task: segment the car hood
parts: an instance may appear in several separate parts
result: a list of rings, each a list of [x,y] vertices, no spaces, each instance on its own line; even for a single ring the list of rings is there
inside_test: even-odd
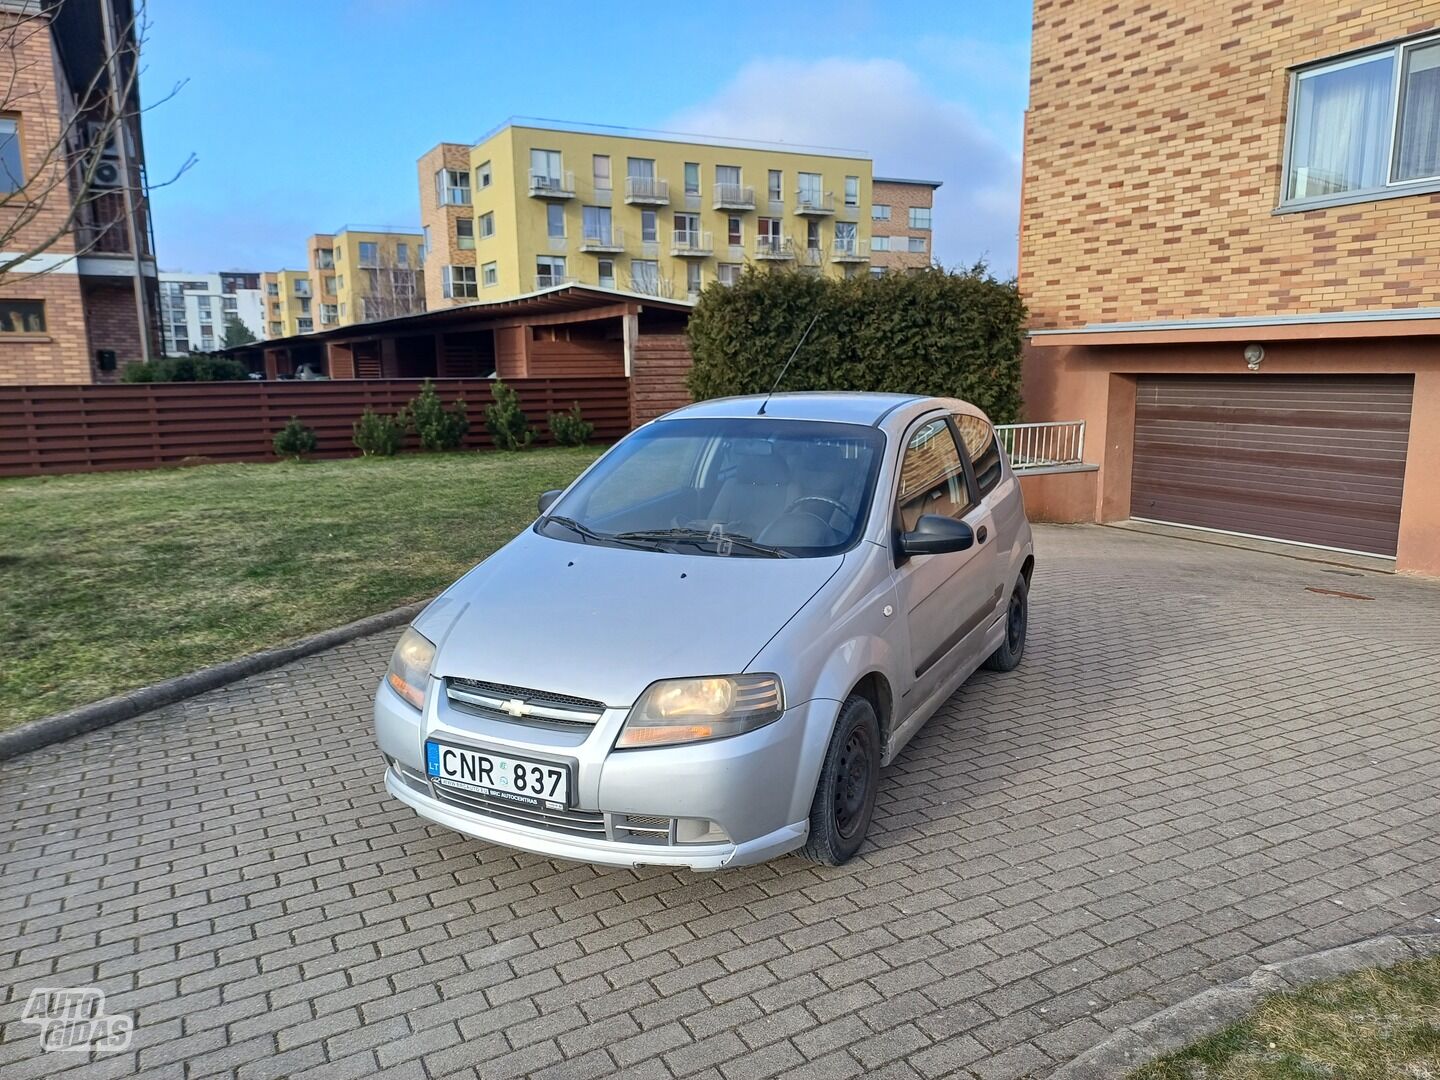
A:
[[[414,621],[416,629],[438,645],[432,674],[469,678],[602,701],[613,707],[628,707],[651,682],[664,678],[739,673],[786,622],[809,601],[843,564],[844,556],[786,559],[678,554],[555,540],[528,530],[459,580]]]

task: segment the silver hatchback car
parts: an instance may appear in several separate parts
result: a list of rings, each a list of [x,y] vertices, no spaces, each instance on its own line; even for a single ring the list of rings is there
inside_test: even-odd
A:
[[[1033,551],[1019,485],[983,412],[959,400],[880,394],[800,393],[712,400],[675,411],[630,433],[563,491],[543,494],[537,522],[442,593],[404,632],[377,693],[373,714],[389,792],[428,819],[473,837],[545,855],[620,866],[667,865],[709,870],[758,862],[797,849],[822,864],[841,865],[860,848],[871,820],[881,770],[976,667],[1013,670],[1024,652]]]

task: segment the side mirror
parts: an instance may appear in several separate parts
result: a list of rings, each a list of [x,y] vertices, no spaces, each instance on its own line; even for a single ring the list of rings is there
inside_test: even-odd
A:
[[[538,498],[538,510],[540,514],[544,515],[563,492],[559,489],[554,489],[543,492]]]
[[[914,530],[900,536],[900,551],[906,555],[938,554],[963,551],[968,549],[974,544],[975,538],[972,528],[963,521],[939,515],[923,515],[919,519]]]

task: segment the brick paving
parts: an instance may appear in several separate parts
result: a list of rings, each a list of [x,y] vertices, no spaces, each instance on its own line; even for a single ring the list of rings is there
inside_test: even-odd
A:
[[[976,675],[887,771],[870,842],[851,866],[821,870],[792,857],[721,875],[600,869],[507,851],[430,826],[384,795],[367,704],[395,635],[369,639],[0,766],[0,1073],[8,1080],[34,1076],[425,1077],[915,1077],[1040,1077],[1113,1029],[1264,963],[1394,930],[1437,930],[1440,910],[1440,586],[1203,544],[1100,528],[1039,528],[1030,648],[1019,672]],[[34,1028],[17,1021],[31,987],[93,985],[137,1021],[132,1049],[113,1055],[41,1054]],[[1307,591],[1313,587],[1374,597],[1361,601]]]

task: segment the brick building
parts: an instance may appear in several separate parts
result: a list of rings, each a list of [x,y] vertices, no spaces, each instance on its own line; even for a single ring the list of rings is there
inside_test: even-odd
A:
[[[931,265],[933,259],[932,242],[932,216],[935,192],[941,185],[940,181],[914,180],[876,176],[873,181],[871,257],[871,273],[882,273],[905,269],[922,269]]]
[[[1440,7],[1432,0],[1356,4],[1343,0],[1173,0],[1161,6],[1117,6],[1107,0],[1036,0],[1030,106],[1026,124],[1019,277],[1032,322],[1025,363],[1026,412],[1029,420],[1085,419],[1093,471],[1030,494],[1038,515],[1069,520],[1142,519],[1394,558],[1397,568],[1440,574],[1440,197]]]
[[[80,383],[115,380],[128,362],[159,354],[161,340],[156,276],[147,205],[140,179],[144,161],[133,67],[136,58],[131,0],[75,0],[62,4],[0,0],[0,185],[7,204],[0,208],[4,269],[0,274],[0,383]]]

